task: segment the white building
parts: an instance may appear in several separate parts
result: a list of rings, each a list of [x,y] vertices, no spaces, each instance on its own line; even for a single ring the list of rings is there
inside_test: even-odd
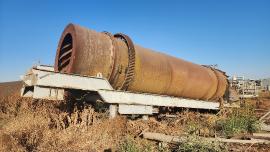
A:
[[[266,78],[268,79],[262,79],[261,81],[261,85],[263,90],[270,91],[270,78]]]

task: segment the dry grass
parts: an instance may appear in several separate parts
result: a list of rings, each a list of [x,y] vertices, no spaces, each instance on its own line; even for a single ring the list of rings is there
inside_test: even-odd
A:
[[[270,91],[265,91],[267,92],[261,92],[259,95],[259,97],[264,98],[270,99]]]
[[[0,151],[102,151],[107,150],[116,151],[120,151],[126,148],[135,148],[141,151],[169,151],[176,148],[172,146],[162,147],[157,143],[144,140],[138,137],[138,134],[145,130],[173,135],[190,134],[202,136],[216,136],[217,134],[215,127],[216,121],[222,118],[227,118],[226,114],[211,114],[185,110],[177,113],[176,118],[158,118],[150,117],[150,121],[145,121],[141,119],[133,120],[123,117],[119,117],[113,120],[109,120],[106,113],[99,113],[90,105],[79,106],[74,104],[70,109],[70,105],[62,102],[42,101],[44,100],[33,101],[29,99],[23,99],[17,96],[9,96],[11,97],[1,99],[0,102],[1,107],[0,116]]]
[[[198,136],[209,136],[213,137],[219,134],[216,130],[216,122],[227,117],[228,112],[220,112],[219,114],[207,113],[202,113],[195,111],[184,110],[176,112],[176,117],[169,118],[167,117],[152,117],[147,121],[140,119],[133,120],[122,117],[118,117],[113,120],[109,120],[106,111],[98,112],[95,107],[89,104],[76,102],[71,104],[71,102],[57,102],[42,100],[34,100],[27,98],[20,98],[18,93],[11,88],[6,92],[13,93],[6,96],[0,97],[0,151],[6,152],[7,151],[105,151],[126,151],[126,148],[136,151],[167,151],[176,150],[179,148],[174,146],[152,142],[141,139],[138,135],[143,131],[147,131],[163,133],[170,135],[192,134]],[[264,146],[260,149],[254,145],[250,149],[254,151],[259,150],[265,151],[269,146]],[[248,147],[237,147],[243,150]],[[231,146],[236,148],[236,145]],[[263,100],[268,100],[264,98]]]
[[[1,131],[0,136],[1,140],[1,151],[75,151],[100,151],[106,149],[116,149],[126,132],[126,119],[120,117],[116,119],[112,120],[107,119],[105,113],[98,113],[90,106],[85,106],[82,110],[78,110],[77,105],[69,113],[67,109],[59,109],[60,105],[64,104],[60,102],[41,101],[34,101],[27,99],[23,99],[17,96],[13,96],[6,98],[2,98],[0,103],[1,105],[1,117],[0,121],[1,125]]]

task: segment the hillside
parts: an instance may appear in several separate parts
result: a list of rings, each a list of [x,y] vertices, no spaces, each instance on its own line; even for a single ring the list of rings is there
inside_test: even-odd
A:
[[[20,90],[23,84],[22,81],[13,81],[11,82],[4,82],[0,83],[0,97],[8,96],[16,94],[17,96],[20,92]]]

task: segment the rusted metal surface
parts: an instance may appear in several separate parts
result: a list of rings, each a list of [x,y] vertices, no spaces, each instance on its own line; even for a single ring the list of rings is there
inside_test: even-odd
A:
[[[120,89],[123,90],[127,90],[134,77],[135,71],[135,48],[133,43],[131,39],[126,35],[121,33],[118,33],[114,35],[115,38],[119,38],[123,40],[127,45],[128,49],[128,67],[126,69],[125,75],[125,79]]]
[[[69,24],[64,31],[60,40],[55,61],[55,71],[79,74],[84,75],[94,76],[98,73],[102,73],[103,77],[107,78],[111,84],[116,89],[127,90],[137,92],[153,93],[173,96],[190,98],[195,99],[212,100],[216,101],[222,97],[228,85],[226,75],[221,71],[212,68],[199,65],[174,57],[148,49],[133,44],[130,38],[123,34],[118,34],[114,35],[107,33],[101,33],[90,30],[74,24]]]

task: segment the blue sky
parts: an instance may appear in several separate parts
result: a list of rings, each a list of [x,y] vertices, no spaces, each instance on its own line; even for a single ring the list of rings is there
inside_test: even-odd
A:
[[[86,1],[54,1],[20,0],[16,1],[10,0],[0,0],[0,82],[15,80],[34,64],[40,63],[53,65],[59,38],[65,26],[69,23],[74,23],[99,31],[122,32],[128,34],[136,44],[172,55],[199,64],[218,64],[220,69],[224,70],[230,75],[241,75],[251,78],[261,78],[270,77],[270,0],[264,0],[193,0],[157,1],[159,0],[147,1],[143,0],[129,1],[125,0],[121,1],[117,0],[111,1],[108,0]]]

